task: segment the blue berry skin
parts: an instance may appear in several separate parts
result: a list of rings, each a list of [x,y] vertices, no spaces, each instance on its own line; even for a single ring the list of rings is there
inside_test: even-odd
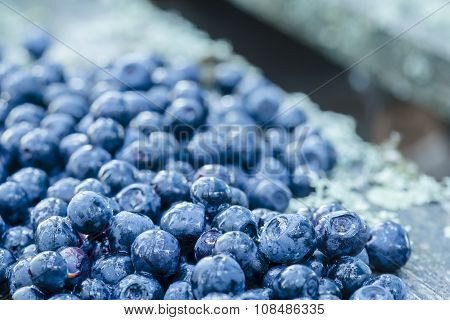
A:
[[[134,268],[130,256],[121,254],[103,256],[96,260],[91,269],[91,274],[92,278],[102,280],[105,284],[113,286],[119,283],[122,279],[131,274],[134,273]]]
[[[179,264],[180,254],[180,247],[176,238],[168,232],[161,230],[149,230],[139,235],[132,244],[131,253],[132,261],[137,272],[141,271],[150,273],[157,276],[170,276],[176,273]]]
[[[11,295],[18,289],[26,286],[30,286],[33,284],[32,281],[31,276],[29,272],[30,260],[31,262],[31,257],[18,260],[15,264],[11,265],[8,273],[8,282]]]
[[[163,101],[163,97],[159,96],[157,91],[153,99],[149,97],[149,92],[153,92],[152,88],[148,92],[124,91],[123,95],[127,108],[127,112],[130,120],[131,119],[135,118],[139,113],[148,111],[153,112],[163,113],[165,109],[167,101]]]
[[[42,56],[47,50],[50,45],[50,38],[48,34],[41,30],[36,28],[30,31],[24,41],[23,45],[33,59],[38,59],[42,57]]]
[[[147,185],[140,183],[134,183],[123,189],[116,195],[116,199],[118,203],[122,210],[141,214],[145,215],[149,217],[154,221],[160,220],[159,218],[161,207],[161,199],[151,187]]]
[[[186,138],[191,136],[196,128],[197,128],[205,122],[206,114],[204,107],[195,99],[189,98],[178,98],[173,101],[166,111],[164,121],[164,127],[169,131],[174,133],[177,138]]]
[[[57,137],[48,130],[39,128],[37,128],[24,135],[21,139],[19,147],[21,166],[30,166],[44,169],[44,170],[48,171],[52,170],[59,165],[59,150]]]
[[[304,216],[308,219],[314,224],[313,216],[313,212],[310,208],[306,207],[302,208],[299,208],[296,213],[296,214]]]
[[[289,132],[283,128],[277,127],[269,128],[265,133],[265,138],[267,145],[266,144],[268,154],[278,158],[282,155],[287,145],[291,140],[291,136]]]
[[[68,135],[63,138],[62,139],[59,145],[59,151],[60,155],[65,162],[67,162],[71,155],[77,150],[81,147],[89,144],[89,139],[87,135],[82,133],[74,133]]]
[[[225,137],[221,134],[216,132],[210,131],[206,131],[195,134],[187,146],[187,150],[189,155],[190,162],[196,167],[199,167],[208,164],[224,163],[226,154],[226,142]]]
[[[151,184],[156,174],[154,171],[147,169],[141,169],[143,170],[138,170],[135,175],[136,182],[141,183],[147,184]]]
[[[178,81],[173,88],[170,94],[171,94],[171,98],[174,100],[181,98],[183,98],[197,100],[200,104],[204,105],[204,99],[203,91],[199,84],[193,81],[181,80],[183,81]]]
[[[214,255],[221,254],[226,254],[232,256],[239,264],[245,275],[247,282],[258,281],[266,272],[268,268],[268,265],[264,258],[259,251],[256,245],[248,235],[239,231],[234,231],[230,232],[226,232],[217,239],[213,252]]]
[[[222,293],[235,295],[244,292],[245,288],[245,275],[238,263],[231,257],[223,254],[222,254],[221,254],[210,257],[205,257],[198,262],[194,269],[191,282],[194,295],[196,299],[201,299],[211,293]]]
[[[129,56],[122,56],[114,65],[112,71],[116,78],[119,83],[120,88],[123,90],[140,90],[145,91],[151,88],[152,83],[150,73],[146,67],[145,64]]]
[[[184,175],[188,180],[192,180],[193,177],[195,172],[193,168],[190,163],[183,161],[176,161],[172,160],[167,163],[165,167],[165,170],[174,171],[176,171]]]
[[[111,160],[111,155],[107,151],[102,148],[90,145],[86,145],[81,147],[71,155],[67,163],[66,168],[67,173],[76,178],[82,180],[89,178],[93,178],[97,177],[98,172],[102,165],[106,163]]]
[[[163,131],[163,116],[159,113],[155,111],[144,111],[140,113],[130,121],[129,128],[137,129],[140,133],[142,137],[149,136],[153,132]]]
[[[213,255],[213,250],[215,246],[215,244],[218,238],[222,233],[222,232],[215,228],[213,228],[209,230],[200,235],[200,236],[197,240],[194,247],[194,251],[196,260],[198,261],[205,257]]]
[[[214,70],[214,82],[216,87],[224,94],[230,94],[243,78],[243,72],[240,67],[231,63],[221,63],[216,66]]]
[[[46,219],[40,223],[36,229],[35,238],[36,243],[38,251],[55,251],[63,247],[70,246],[77,246],[80,244],[80,240],[71,223],[67,218],[58,216],[54,216]]]
[[[243,293],[237,295],[232,298],[235,300],[270,300],[273,293],[274,292],[270,289],[266,288],[257,288],[259,289],[254,289],[248,290]]]
[[[20,253],[18,257],[19,259],[23,259],[33,257],[38,254],[37,246],[34,244],[30,244],[21,250]]]
[[[289,186],[291,191],[292,191],[293,195],[300,198],[309,196],[313,191],[314,193],[315,188],[311,186],[311,182],[309,176],[305,173],[305,169],[302,167],[298,167],[293,173],[290,178]]]
[[[84,191],[75,195],[70,202],[67,209],[67,216],[72,221],[73,227],[76,231],[85,234],[96,234],[104,231],[107,227],[110,220],[113,215],[113,212],[108,202],[104,196],[90,191]]]
[[[308,267],[314,271],[317,275],[319,277],[321,277],[326,276],[327,272],[327,259],[325,255],[321,252],[317,250],[304,262],[304,265]]]
[[[93,103],[90,108],[90,112],[94,117],[94,119],[103,118],[110,118],[118,122],[123,125],[127,125],[130,119],[127,110],[127,104],[121,92],[113,91],[107,91],[98,97]]]
[[[172,280],[173,282],[178,281],[184,281],[190,283],[191,281],[193,271],[195,267],[195,265],[184,262],[180,264],[176,274],[173,276]]]
[[[303,216],[292,214],[280,214],[266,223],[261,232],[260,237],[260,249],[265,256],[271,261],[275,263],[286,263],[290,264],[299,262],[312,253],[316,248],[315,232],[311,222]]]
[[[255,220],[250,210],[244,207],[236,206],[231,206],[218,214],[213,220],[213,226],[217,228],[222,232],[235,231],[240,231],[247,234],[252,238],[256,236],[258,228]]]
[[[74,132],[76,123],[74,119],[70,115],[66,114],[50,114],[41,120],[41,127],[48,130],[50,132],[60,140],[64,137]]]
[[[80,299],[77,295],[69,293],[62,293],[54,295],[47,300],[80,300]]]
[[[176,281],[171,284],[168,288],[164,296],[164,300],[194,300],[194,296],[193,296],[191,284],[187,282],[183,281]]]
[[[270,220],[274,217],[280,214],[279,212],[273,211],[263,208],[258,208],[251,211],[254,219],[257,224],[259,233],[264,225],[264,224]]]
[[[26,221],[28,219],[29,213],[27,208],[30,204],[27,193],[19,184],[15,182],[10,181],[4,183],[0,185],[0,213],[4,221],[8,224],[12,225],[16,225]]]
[[[231,184],[232,180],[232,178],[228,168],[222,165],[216,164],[208,164],[199,168],[196,172],[194,176],[194,181],[197,180],[202,177],[214,177],[222,180],[229,185]]]
[[[78,294],[82,300],[109,300],[111,296],[110,288],[102,281],[98,279],[85,279],[80,285]]]
[[[37,61],[31,69],[32,74],[39,80],[42,84],[47,85],[54,83],[61,83],[65,81],[65,77],[63,68],[61,64],[44,60],[39,60],[41,61]]]
[[[243,191],[239,189],[234,187],[230,187],[231,192],[232,194],[232,198],[231,205],[235,205],[243,207],[248,208],[249,204],[249,202],[247,196]]]
[[[92,145],[100,147],[104,149],[110,153],[113,153],[121,147],[124,140],[124,129],[121,124],[114,120],[109,118],[98,118],[95,122],[90,125],[87,131],[87,134],[90,140]]]
[[[266,87],[264,88],[259,88],[255,90],[249,95],[245,104],[246,111],[259,123],[264,124],[273,120],[277,113],[281,102],[281,96],[280,91],[275,88],[271,87]]]
[[[291,299],[303,297],[307,297],[311,299],[316,299],[318,296],[319,280],[314,271],[307,267],[302,265],[295,264],[288,267],[279,273],[274,280],[272,287],[274,296],[279,299]]]
[[[322,217],[323,216],[330,213],[338,211],[346,210],[341,204],[337,203],[333,203],[329,204],[323,205],[313,212],[313,223],[316,225]]]
[[[392,295],[394,300],[405,300],[407,297],[407,292],[408,294],[407,288],[404,282],[398,277],[394,275],[390,274],[384,274],[375,276],[368,279],[363,285],[376,285],[384,288],[388,290]]]
[[[46,299],[44,293],[34,286],[25,286],[27,287],[18,288],[20,289],[16,290],[12,296],[12,300],[42,300]]]
[[[307,118],[303,111],[301,111],[299,107],[293,107],[289,105],[283,105],[278,111],[273,121],[276,126],[282,127],[289,131],[293,130],[298,126],[304,124],[307,120]]]
[[[332,295],[342,299],[342,295],[340,290],[336,283],[332,280],[328,278],[320,278],[319,281],[319,285],[318,292],[320,296],[325,295]]]
[[[161,286],[157,280],[152,276],[148,274],[144,275],[140,274],[132,274],[122,279],[117,285],[114,290],[113,295],[115,299],[120,300],[161,300],[163,297],[163,290]]]
[[[81,119],[86,115],[89,110],[89,107],[85,98],[79,95],[71,94],[61,94],[56,97],[49,103],[48,110],[51,113],[58,113],[67,114],[74,118],[77,122]]]
[[[33,232],[30,228],[23,226],[16,226],[6,230],[1,238],[1,247],[8,250],[15,256],[19,256],[22,249],[31,244],[32,244],[34,239]]]
[[[120,160],[111,160],[103,165],[100,169],[98,175],[98,179],[110,189],[112,193],[116,193],[136,181],[135,177],[137,173],[136,168],[130,164],[124,161]]]
[[[58,251],[59,253],[67,263],[68,273],[66,284],[70,289],[75,287],[86,279],[87,279],[90,273],[90,263],[89,258],[85,252],[81,249],[77,247],[66,247]]]
[[[50,186],[47,191],[47,197],[56,198],[65,201],[66,203],[70,202],[75,194],[76,187],[80,184],[80,180],[70,177],[66,177],[68,178],[63,178],[57,181]]]
[[[156,174],[152,182],[154,189],[161,199],[161,203],[163,208],[168,208],[174,203],[187,200],[189,199],[190,185],[188,181],[185,176],[178,172],[172,171],[162,170]]]
[[[273,283],[276,278],[286,267],[287,266],[281,265],[276,265],[268,270],[264,276],[262,280],[262,286],[265,288],[269,288],[270,290],[273,286]]]
[[[389,291],[389,290],[383,287],[376,285],[367,285],[356,290],[350,298],[350,300],[394,300],[392,295]]]
[[[289,184],[290,174],[286,167],[278,160],[274,158],[270,157],[264,157],[259,163],[254,170],[254,176],[261,179],[278,180],[287,186]]]
[[[219,212],[230,206],[232,198],[231,191],[228,185],[222,180],[212,177],[202,177],[197,180],[192,184],[190,192],[191,198],[194,204],[200,204],[204,206],[207,214],[214,216]]]
[[[250,190],[249,196],[250,208],[265,208],[271,210],[280,212],[284,212],[287,208],[291,199],[291,193],[289,189],[282,183],[278,181],[270,181],[266,179],[258,181],[253,190]]]
[[[344,297],[348,297],[361,287],[366,280],[370,277],[371,273],[371,269],[363,262],[357,258],[348,256],[344,256],[339,258],[335,263],[331,265],[328,271],[328,277],[335,281],[342,293]]]
[[[43,291],[46,292],[55,293],[59,292],[63,289],[67,276],[67,263],[59,253],[52,251],[43,251],[31,259],[29,270],[33,284]]]
[[[370,263],[376,270],[384,272],[394,272],[406,264],[410,257],[411,253],[410,241],[407,233],[401,225],[391,221],[387,221],[376,226],[371,231],[370,238],[367,243],[366,248],[369,258]]]
[[[319,295],[318,299],[316,300],[341,300],[340,298],[334,295],[330,294],[326,294],[322,295]]]
[[[233,298],[230,294],[212,292],[200,299],[203,300],[232,300]]]
[[[181,202],[171,207],[161,218],[160,227],[163,230],[168,232],[177,238],[180,242],[189,243],[197,240],[202,233],[204,232],[206,224],[205,212],[203,206],[187,202]]]
[[[127,253],[131,253],[131,246],[137,236],[146,231],[154,228],[155,227],[152,221],[149,217],[140,214],[123,211],[111,218],[108,229],[106,231],[110,246],[112,252],[116,253],[118,252]]]
[[[149,90],[146,95],[149,100],[153,102],[151,106],[151,111],[162,113],[164,112],[170,103],[170,101],[168,95],[169,91],[167,87],[156,85]]]
[[[7,278],[7,273],[8,267],[12,265],[15,261],[15,259],[13,255],[10,251],[6,249],[0,248],[0,283],[3,283]]]
[[[22,122],[7,129],[2,133],[0,142],[3,149],[9,153],[13,159],[18,161],[19,153],[19,147],[21,138],[26,134],[32,130],[34,126],[26,122]]]
[[[370,266],[369,257],[366,249],[364,248],[361,252],[355,255],[355,257],[360,259],[366,264]]]
[[[13,126],[22,122],[26,122],[30,124],[34,127],[38,127],[45,115],[45,110],[41,107],[30,103],[26,103],[13,108],[5,120],[5,127],[10,128]]]
[[[5,223],[2,217],[0,215],[0,237],[1,237],[3,233],[6,229],[7,228]]]
[[[243,127],[236,127],[239,129],[233,129],[228,131],[226,145],[227,159],[229,163],[242,166],[244,168],[254,168],[260,159],[261,153],[261,140],[258,135],[259,133],[255,126],[245,126]]]
[[[329,258],[333,259],[340,256],[355,255],[359,253],[364,247],[369,237],[369,232],[366,224],[356,213],[348,211],[337,211],[323,216],[318,222],[315,228],[317,239],[317,248]]]
[[[35,168],[27,167],[29,168],[24,168],[18,171],[11,176],[10,180],[18,183],[26,192],[31,203],[35,203],[42,199],[45,195],[49,184],[47,174],[43,170]]]
[[[8,102],[9,103],[14,106],[29,102],[30,103],[42,104],[43,100],[43,86],[37,78],[29,72],[22,69],[10,73],[3,79],[1,84],[2,90],[2,96],[6,97]]]
[[[110,194],[111,192],[111,188],[107,185],[94,178],[89,178],[80,182],[75,189],[75,194],[76,194],[83,191],[89,191],[97,193],[106,196]]]

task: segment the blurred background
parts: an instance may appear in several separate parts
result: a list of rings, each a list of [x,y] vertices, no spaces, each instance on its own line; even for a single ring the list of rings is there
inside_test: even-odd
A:
[[[359,134],[369,142],[381,143],[390,137],[394,131],[401,135],[400,149],[405,157],[415,162],[422,171],[439,179],[450,174],[450,50],[446,35],[450,29],[450,7],[448,2],[440,0],[421,1],[387,0],[377,1],[376,6],[365,1],[347,0],[333,1],[282,0],[152,0],[161,8],[175,11],[209,33],[213,39],[226,39],[231,43],[235,51],[263,70],[270,79],[287,91],[301,91],[311,94],[311,98],[323,108],[353,116],[357,120]],[[347,71],[356,61],[356,66]],[[328,81],[341,73],[338,78]]]

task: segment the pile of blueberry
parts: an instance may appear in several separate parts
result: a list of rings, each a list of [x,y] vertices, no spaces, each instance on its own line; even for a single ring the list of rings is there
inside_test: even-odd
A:
[[[305,114],[298,108],[284,107],[282,91],[262,76],[248,75],[235,64],[227,62],[206,68],[196,63],[181,61],[169,63],[157,55],[128,54],[100,69],[68,75],[60,64],[44,59],[49,40],[43,32],[32,32],[23,45],[32,57],[30,65],[22,66],[0,62],[0,297],[4,299],[47,299],[54,300],[111,299],[406,299],[406,287],[401,279],[392,274],[406,263],[410,255],[409,237],[401,226],[393,222],[383,223],[370,229],[358,215],[336,203],[286,214],[291,197],[307,197],[314,189],[310,183],[311,174],[320,178],[328,175],[337,162],[333,146],[308,124]]]

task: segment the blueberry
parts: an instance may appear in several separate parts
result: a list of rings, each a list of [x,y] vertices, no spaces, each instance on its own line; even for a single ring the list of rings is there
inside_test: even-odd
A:
[[[87,113],[89,111],[89,107],[85,98],[82,96],[74,94],[61,94],[56,97],[49,103],[48,110],[51,113],[58,113],[67,114],[74,118],[77,121],[83,118]]]
[[[272,285],[274,296],[279,299],[291,299],[303,297],[307,297],[311,299],[316,299],[318,296],[319,280],[314,271],[307,267],[302,265],[294,264],[281,271],[275,278]]]
[[[254,219],[257,224],[259,231],[263,227],[265,223],[272,219],[274,217],[280,214],[279,212],[273,211],[263,208],[258,208],[251,211]]]
[[[362,287],[353,293],[353,294],[350,298],[350,300],[393,300],[393,297],[391,293],[387,289],[377,285],[368,285],[363,287]]]
[[[190,283],[191,281],[193,271],[195,267],[195,265],[184,262],[180,264],[176,274],[174,275],[172,279],[174,282],[177,281],[184,281]]]
[[[228,294],[222,293],[221,293],[212,292],[200,299],[203,300],[232,300],[232,296]]]
[[[279,158],[283,153],[288,143],[291,142],[291,136],[289,132],[283,128],[278,127],[274,127],[268,129],[265,133],[265,139],[267,143],[266,147],[268,150],[266,151],[268,155],[275,156],[273,157]]]
[[[107,185],[94,178],[89,178],[80,182],[75,189],[75,194],[76,194],[83,191],[90,191],[106,196],[110,194],[111,190],[111,188]]]
[[[147,185],[140,183],[134,183],[123,189],[119,192],[116,196],[117,201],[121,208],[126,211],[138,213],[148,216],[154,220],[158,220],[160,212],[161,206],[161,199],[151,187]]]
[[[19,257],[21,259],[30,258],[28,257],[33,257],[38,254],[37,246],[34,244],[30,244],[22,249],[20,252]]]
[[[323,216],[332,212],[346,210],[341,204],[337,203],[330,203],[332,204],[323,205],[313,212],[313,220],[314,224],[317,224],[322,217]]]
[[[286,266],[280,265],[276,265],[268,270],[266,274],[264,276],[262,282],[262,286],[265,288],[270,288],[270,290],[273,286],[273,283],[275,279],[278,275],[280,273],[286,268]]]
[[[168,288],[164,296],[164,300],[194,300],[191,284],[187,282],[183,281],[176,281],[171,284]]]
[[[250,210],[244,207],[236,206],[231,206],[218,214],[213,220],[213,225],[223,232],[234,231],[239,231],[243,232],[247,234],[251,237],[255,237],[257,234],[257,225]]]
[[[57,181],[50,186],[47,191],[47,197],[55,198],[60,199],[67,203],[71,201],[71,200],[75,194],[76,187],[80,184],[80,180],[70,177],[66,177],[68,178],[63,178]]]
[[[27,133],[21,138],[19,147],[20,155],[20,161],[23,166],[31,166],[44,169],[48,171],[53,169],[59,165],[59,150],[57,137],[48,130],[39,128],[37,128]]]
[[[45,110],[41,107],[30,103],[26,103],[13,108],[5,120],[5,127],[9,128],[17,124],[22,122],[26,122],[30,124],[34,127],[40,126],[41,121],[45,115]]]
[[[258,88],[250,93],[245,104],[246,111],[257,121],[264,124],[273,120],[277,113],[281,102],[281,94],[279,89],[272,87],[268,86],[266,87]]]
[[[1,86],[2,91],[2,95],[11,105],[16,106],[25,103],[30,102],[28,103],[42,104],[43,100],[43,86],[37,78],[29,72],[22,69],[9,73],[2,81]]]
[[[190,162],[194,164],[195,168],[206,164],[211,164],[222,163],[225,161],[226,151],[226,142],[225,137],[221,134],[216,132],[210,131],[205,132],[197,133],[188,144],[187,149],[189,154]]]
[[[25,258],[17,261],[15,264],[11,265],[10,270],[8,273],[8,281],[11,295],[17,290],[23,287],[30,286],[33,284],[32,281],[31,276],[29,272],[29,268],[31,259],[31,257]]]
[[[6,249],[0,248],[0,283],[2,283],[6,280],[8,267],[12,265],[15,261],[15,259],[12,253]]]
[[[286,167],[278,160],[272,157],[266,157],[262,159],[259,163],[254,170],[254,176],[264,179],[273,180],[278,180],[287,186],[289,184],[290,174]]]
[[[88,234],[94,234],[102,232],[105,230],[113,214],[111,207],[105,197],[99,194],[89,191],[84,191],[75,195],[70,202],[67,209],[67,216],[72,222],[74,229],[81,233]]]
[[[144,275],[134,274],[126,277],[121,280],[117,285],[114,290],[114,297],[119,300],[159,300],[163,298],[163,291],[161,286],[157,280],[152,276],[148,274]]]
[[[61,139],[66,136],[72,133],[74,129],[76,123],[74,119],[70,115],[64,114],[50,114],[41,120],[41,126],[42,128],[46,129],[59,139]]]
[[[204,107],[195,99],[189,98],[178,98],[173,101],[166,111],[164,121],[164,127],[174,133],[177,138],[186,138],[191,136],[195,129],[202,125],[205,121],[205,116],[206,116]]]
[[[222,180],[212,177],[202,177],[197,180],[192,184],[190,192],[192,201],[196,204],[200,204],[204,206],[207,213],[213,216],[219,212],[226,208],[231,204],[232,196],[231,191],[227,184]]]
[[[342,300],[339,297],[331,294],[326,294],[322,295],[319,295],[318,300]]]
[[[369,258],[368,254],[366,249],[365,248],[363,249],[357,254],[354,256],[362,260],[365,264],[370,265]]]
[[[191,282],[194,295],[196,299],[201,299],[211,293],[222,293],[235,295],[244,292],[245,288],[245,275],[238,263],[231,257],[223,254],[222,254],[211,257],[205,257],[198,262],[194,269]]]
[[[169,96],[168,98],[169,89],[164,86],[156,85],[155,85],[147,92],[147,96],[148,100],[153,101],[151,111],[161,112],[159,113],[164,112],[170,103]]]
[[[226,150],[228,162],[236,165],[240,165],[245,168],[254,168],[257,164],[261,155],[261,140],[259,137],[259,133],[257,128],[253,126],[234,126],[228,133],[226,139]]]
[[[243,293],[237,295],[232,298],[235,300],[271,300],[272,290],[267,288],[257,288],[259,289],[254,289],[248,290]]]
[[[127,104],[121,92],[113,91],[107,91],[98,97],[93,103],[90,109],[90,113],[94,116],[94,120],[102,117],[106,118],[110,118],[122,124],[122,125],[126,125],[130,120],[127,112]]]
[[[176,238],[168,232],[161,230],[148,230],[148,231],[141,233],[134,241],[131,248],[131,255],[136,271],[142,271],[150,273],[154,275],[160,275],[169,276],[175,274],[179,264],[180,252],[180,247]]]
[[[60,248],[68,246],[75,246],[79,245],[80,240],[77,234],[73,228],[71,222],[66,218],[58,216],[53,216],[44,220],[37,226],[36,230],[35,239],[38,251],[55,251]]]
[[[309,196],[313,191],[314,193],[315,188],[311,186],[311,182],[309,176],[305,173],[305,169],[303,167],[299,166],[300,167],[297,167],[293,173],[290,178],[289,185],[290,189],[294,195],[294,196],[299,197],[305,197]]]
[[[293,107],[292,105],[283,105],[278,111],[273,120],[274,124],[278,126],[282,127],[288,130],[293,130],[298,126],[304,124],[307,120],[306,116],[303,111],[302,112],[298,106]]]
[[[25,190],[17,183],[12,181],[10,182],[6,182],[0,185],[0,212],[4,221],[11,225],[16,225],[25,221],[28,219],[29,214],[27,209],[30,203],[28,196]]]
[[[289,189],[282,183],[278,181],[273,181],[265,179],[258,181],[253,190],[250,190],[249,197],[250,207],[255,208],[266,208],[273,211],[284,212],[287,208],[291,199],[291,193]]]
[[[214,70],[214,78],[215,86],[224,94],[230,94],[243,78],[243,72],[241,68],[235,64],[231,63],[221,63],[216,66]]]
[[[30,228],[23,226],[18,226],[7,229],[4,233],[1,239],[1,246],[5,249],[9,250],[13,255],[18,256],[23,248],[33,243],[34,237],[33,232]]]
[[[153,132],[162,131],[163,127],[163,116],[159,113],[155,111],[144,111],[140,113],[130,121],[129,127],[135,129],[139,130],[139,131],[143,137],[149,136]]]
[[[96,279],[86,279],[80,284],[79,291],[79,295],[82,300],[109,300],[111,295],[110,289],[103,281]]]
[[[63,258],[67,264],[68,274],[68,278],[65,284],[72,288],[79,284],[83,281],[89,276],[90,272],[90,263],[89,258],[85,252],[81,249],[77,247],[67,247],[58,251]]]
[[[66,167],[66,171],[72,176],[78,179],[84,179],[88,178],[97,177],[98,172],[102,165],[106,163],[111,160],[111,155],[107,151],[102,148],[89,145],[84,145],[75,151],[70,157],[67,163]]]
[[[281,214],[276,216],[266,223],[262,229],[260,237],[260,249],[269,260],[275,263],[297,263],[314,252],[316,245],[315,233],[312,224],[309,220],[302,216],[294,214]]]
[[[213,254],[226,254],[231,256],[238,262],[242,269],[248,282],[257,281],[268,269],[267,263],[259,251],[256,245],[248,235],[239,231],[234,231],[230,232],[227,232],[219,237],[216,242],[214,247]]]
[[[34,286],[27,286],[17,289],[12,296],[12,300],[43,300],[45,299],[45,295],[39,289]]]
[[[103,165],[100,169],[98,175],[98,179],[108,187],[114,193],[116,193],[122,189],[135,182],[135,177],[137,173],[136,168],[127,162],[120,160],[111,160]]]
[[[114,120],[109,118],[103,118],[101,117],[91,124],[87,130],[87,134],[92,144],[92,145],[100,147],[111,153],[113,153],[122,146],[124,138],[124,129],[121,124]]]
[[[120,86],[124,90],[147,90],[151,87],[152,83],[150,73],[145,64],[138,60],[134,59],[130,56],[124,56],[117,60],[113,67],[112,71]]]
[[[317,243],[318,249],[330,258],[335,258],[341,256],[352,255],[356,255],[364,248],[369,236],[369,232],[365,223],[356,213],[348,211],[337,211],[323,216],[318,222],[315,228],[317,236]]]
[[[248,208],[249,204],[247,196],[243,191],[239,189],[234,187],[230,187],[230,189],[232,194],[232,198],[231,205],[235,205],[243,207]]]
[[[29,200],[33,203],[35,203],[43,198],[45,195],[49,184],[47,174],[42,170],[35,168],[27,167],[29,168],[24,168],[18,171],[11,176],[10,180],[18,183],[26,192]]]
[[[154,112],[163,113],[166,107],[169,102],[164,96],[164,91],[167,95],[167,89],[165,88],[161,91],[154,87],[147,92],[148,93],[136,91],[125,91],[123,95],[127,108],[127,112],[130,120],[131,119],[135,118],[139,113],[147,111]]]
[[[47,300],[80,300],[80,299],[77,295],[69,293],[62,293],[54,295]]]
[[[131,259],[128,255],[119,254],[115,255],[103,256],[95,261],[91,269],[91,274],[92,278],[101,280],[108,285],[117,285],[122,279],[131,274],[134,273],[134,268]]]
[[[154,225],[151,219],[146,216],[140,214],[123,211],[111,218],[107,231],[107,235],[112,252],[119,252],[130,253],[132,243],[133,243],[137,236],[146,231],[154,228]]]
[[[214,177],[223,180],[226,184],[231,184],[232,180],[232,178],[228,168],[222,165],[216,164],[208,164],[210,165],[205,165],[199,168],[196,172],[194,176],[194,180],[197,180],[202,177]]]
[[[197,240],[194,247],[195,257],[197,261],[198,261],[205,257],[210,256],[213,254],[213,250],[216,242],[218,238],[222,233],[217,229],[213,228],[203,233]]]
[[[407,297],[407,288],[404,282],[398,277],[394,275],[390,274],[384,274],[369,278],[363,285],[376,285],[384,288],[388,290],[392,295],[394,300],[405,300]]]
[[[67,263],[59,253],[52,251],[43,251],[31,259],[29,270],[33,284],[42,290],[46,292],[56,293],[61,291],[67,278]]]
[[[199,205],[188,202],[181,202],[174,205],[162,216],[160,224],[161,229],[170,233],[182,242],[191,242],[197,240],[200,235],[204,232],[206,224],[204,206]]]
[[[74,133],[64,137],[61,141],[59,145],[59,151],[61,156],[64,160],[66,162],[70,157],[73,153],[81,147],[89,144],[89,139],[86,134],[80,133]]]
[[[40,29],[36,28],[30,31],[27,35],[26,39],[24,41],[23,45],[33,59],[39,59],[43,55],[50,45],[50,38],[48,34],[44,31]]]
[[[296,214],[304,216],[312,222],[314,222],[313,217],[313,213],[311,209],[307,207],[302,207],[304,208],[299,208],[296,213]]]
[[[344,298],[349,296],[363,285],[364,282],[368,279],[371,274],[370,268],[359,259],[354,257],[346,256],[341,257],[331,265],[328,271],[328,277],[335,281],[343,294]]]
[[[152,182],[154,188],[157,194],[160,196],[162,205],[165,208],[167,208],[174,203],[182,201],[189,199],[190,185],[187,179],[180,173],[176,171],[169,171],[163,170],[158,172]]]
[[[311,269],[316,273],[318,277],[321,277],[326,276],[327,272],[327,259],[325,255],[321,252],[317,250],[304,262],[304,266],[305,265]]]
[[[376,270],[384,272],[392,272],[397,270],[406,264],[410,257],[411,253],[411,249],[408,235],[401,225],[391,221],[387,221],[376,226],[371,230],[370,238],[367,243],[366,248],[369,258],[370,263]]]
[[[165,167],[165,170],[174,171],[176,171],[182,174],[189,180],[191,180],[194,175],[194,170],[190,163],[183,161],[176,161],[172,160],[167,163]]]
[[[230,185],[234,187],[238,188],[246,192],[248,188],[248,177],[247,175],[242,168],[236,165],[228,165],[227,168],[228,173],[230,176]]]
[[[47,85],[54,83],[61,83],[65,81],[65,77],[63,68],[61,64],[53,62],[46,60],[40,60],[35,63],[31,69],[32,74],[37,78],[40,83]]]
[[[135,176],[136,182],[141,183],[147,184],[151,184],[151,183],[156,175],[157,174],[153,171],[148,169],[143,169],[135,172]]]
[[[1,136],[1,146],[15,158],[19,158],[19,147],[21,138],[26,134],[32,130],[35,127],[29,123],[25,122],[21,122],[4,131]]]
[[[319,285],[318,292],[320,296],[325,295],[332,295],[342,299],[342,295],[340,290],[336,283],[332,280],[328,278],[320,278],[319,281]]]

